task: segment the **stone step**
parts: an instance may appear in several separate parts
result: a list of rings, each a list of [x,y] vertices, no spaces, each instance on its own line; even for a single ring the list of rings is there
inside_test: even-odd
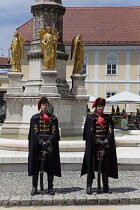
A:
[[[28,140],[22,140],[8,139],[0,138],[0,148],[1,150],[18,151],[28,151]],[[79,141],[60,141],[59,143],[59,147],[61,152],[84,152],[85,150],[85,141],[81,141],[77,140]],[[116,143],[116,147],[139,147],[140,145],[140,136],[136,135],[126,135],[122,137],[116,137],[115,139]]]
[[[22,171],[27,171],[28,156],[28,152],[24,151],[16,151],[0,150],[0,172],[4,172],[17,171],[15,172]],[[117,154],[118,166],[119,170],[135,170],[133,171],[139,170],[140,164],[140,147],[117,147]],[[62,171],[80,171],[81,169],[84,153],[85,152],[60,152],[61,163],[61,167]]]

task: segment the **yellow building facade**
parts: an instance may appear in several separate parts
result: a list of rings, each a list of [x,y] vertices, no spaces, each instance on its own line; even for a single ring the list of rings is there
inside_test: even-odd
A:
[[[85,61],[84,72],[86,67],[86,88],[89,95],[95,97],[100,97],[107,98],[115,94],[120,93],[124,91],[127,91],[135,94],[140,95],[140,80],[139,82],[140,74],[140,47],[138,46],[85,46]],[[71,82],[70,78],[72,71],[73,65],[73,61],[68,61],[66,69],[66,78],[71,87]],[[137,105],[133,104],[127,104],[127,112],[136,111]],[[111,111],[112,106],[107,104],[106,111]],[[119,104],[120,110],[126,107],[122,104]],[[92,103],[87,104],[91,110],[92,107]],[[67,46],[66,49],[69,54],[70,47]]]

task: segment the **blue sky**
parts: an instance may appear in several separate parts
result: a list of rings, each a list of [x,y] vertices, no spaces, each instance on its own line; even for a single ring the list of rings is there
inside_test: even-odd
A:
[[[3,53],[4,56],[8,56],[8,49],[13,38],[13,34],[16,30],[16,28],[20,26],[30,19],[31,17],[32,19],[32,15],[30,11],[31,9],[31,5],[33,5],[35,1],[36,0],[1,0],[0,3],[0,29],[1,33],[0,40],[0,57],[1,57]],[[140,6],[140,0],[62,0],[62,2],[63,6],[70,7],[113,7],[113,6],[117,7],[124,6]]]

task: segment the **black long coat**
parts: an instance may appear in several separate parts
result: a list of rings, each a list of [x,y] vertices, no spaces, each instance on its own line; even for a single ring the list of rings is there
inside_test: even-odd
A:
[[[89,114],[86,119],[85,126],[84,125],[83,139],[86,140],[86,145],[84,157],[82,166],[81,175],[81,176],[87,173],[92,177],[95,178],[93,165],[94,165],[93,161],[94,147],[94,127],[97,117],[94,112],[93,114]],[[109,167],[108,176],[114,178],[118,178],[118,172],[117,163],[116,150],[114,136],[114,132],[113,130],[111,139],[109,142],[109,148],[110,158],[109,163],[110,161]],[[108,121],[108,125],[111,125],[114,130],[114,125],[111,117],[107,114],[103,114],[103,116],[102,117],[106,119]]]
[[[40,148],[37,140],[38,130],[38,126],[39,120],[41,116],[41,113],[37,114],[32,116],[30,123],[30,126],[28,138],[29,142],[28,151],[29,149],[28,160],[28,172],[29,176],[31,176],[37,173],[39,173],[38,172],[40,168],[40,162],[38,161],[40,157]],[[60,139],[58,125],[58,121],[55,115],[49,115],[52,121],[52,126],[54,126],[54,135],[55,137],[53,141],[53,162],[53,167],[54,175],[60,177],[61,177],[61,169],[60,162],[59,149],[59,145],[58,143]]]

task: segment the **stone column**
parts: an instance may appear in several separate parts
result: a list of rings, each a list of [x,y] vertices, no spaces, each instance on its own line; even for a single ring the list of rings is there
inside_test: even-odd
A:
[[[35,0],[35,2],[31,7],[31,11],[33,14],[34,19],[33,30],[33,41],[31,44],[31,48],[27,56],[29,61],[29,81],[27,85],[26,83],[25,92],[30,92],[30,89],[35,86],[34,85],[35,83],[38,87],[38,92],[40,92],[41,80],[40,76],[38,76],[38,81],[33,79],[32,76],[34,71],[36,75],[40,73],[41,76],[41,72],[43,65],[43,54],[41,54],[40,41],[40,31],[43,27],[45,30],[48,26],[52,28],[52,30],[56,28],[59,33],[59,39],[57,45],[57,54],[56,71],[58,72],[56,80],[59,93],[65,92],[69,93],[69,87],[66,80],[66,62],[68,58],[68,54],[66,54],[65,49],[65,47],[63,41],[63,16],[65,13],[65,8],[62,4],[61,0]]]

